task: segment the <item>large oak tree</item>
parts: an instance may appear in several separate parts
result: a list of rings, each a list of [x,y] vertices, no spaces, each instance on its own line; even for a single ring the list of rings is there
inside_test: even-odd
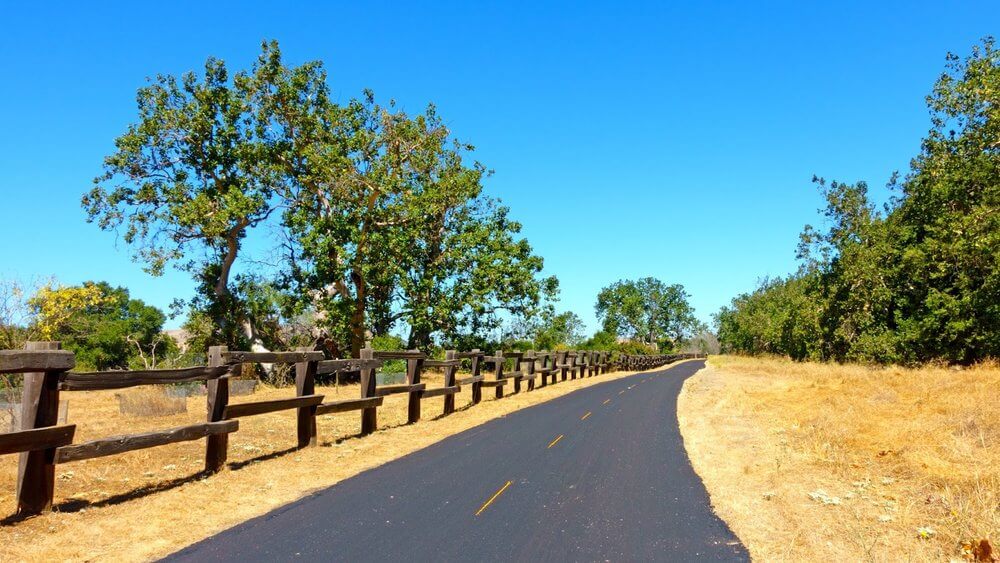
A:
[[[669,285],[655,278],[647,277],[636,280],[622,280],[605,287],[599,292],[595,309],[598,317],[602,322],[604,331],[664,349],[672,347],[691,334],[699,325],[687,300],[689,296],[681,284]]]
[[[541,278],[542,261],[519,234],[520,225],[508,218],[508,209],[481,193],[486,170],[479,162],[466,163],[465,156],[473,147],[454,140],[433,107],[412,117],[393,105],[378,105],[369,91],[363,98],[337,109],[337,124],[319,144],[344,148],[342,153],[323,149],[326,175],[300,193],[296,204],[284,214],[291,236],[287,281],[308,307],[313,307],[337,344],[356,355],[371,335],[385,335],[400,321],[409,329],[408,347],[428,347],[435,335],[446,338],[494,328],[502,315],[528,315],[558,288],[554,278]]]
[[[251,69],[231,76],[224,62],[210,57],[201,76],[190,71],[182,76],[158,75],[137,93],[139,118],[115,142],[115,151],[105,159],[103,173],[94,180],[95,187],[81,199],[90,219],[104,229],[118,230],[148,273],[159,276],[168,265],[192,273],[199,286],[193,305],[210,316],[213,332],[210,341],[242,348],[255,340],[253,324],[234,289],[233,272],[249,231],[267,222],[278,208],[291,197],[307,167],[301,164],[311,156],[298,150],[305,145],[296,138],[313,130],[328,101],[325,75],[317,62],[290,69],[283,64],[277,43],[266,43]]]

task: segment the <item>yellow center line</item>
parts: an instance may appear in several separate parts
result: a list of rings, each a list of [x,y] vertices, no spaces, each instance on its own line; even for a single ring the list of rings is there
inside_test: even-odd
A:
[[[619,390],[619,395],[623,394],[625,391],[626,390],[621,390],[620,392]]]
[[[552,441],[547,447],[548,448],[546,449],[551,448],[563,438],[563,437],[562,433],[557,438]]]
[[[602,404],[607,404],[611,401],[610,397],[609,399],[604,400]]]
[[[581,417],[581,420],[584,420],[590,416],[591,416],[592,413],[589,410],[586,414]]]
[[[475,517],[479,515],[490,505],[494,502],[496,498],[500,496],[512,483],[511,481],[507,481],[505,485],[496,492],[490,499],[485,502],[475,514]]]

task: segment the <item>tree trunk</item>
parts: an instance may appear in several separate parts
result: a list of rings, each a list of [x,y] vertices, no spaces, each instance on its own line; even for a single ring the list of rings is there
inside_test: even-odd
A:
[[[242,327],[243,333],[250,345],[250,350],[254,352],[271,352],[264,344],[253,324],[252,320],[248,318],[244,318],[242,321]]]
[[[419,327],[411,327],[408,340],[407,349],[417,349],[426,350],[430,344],[430,331],[428,326],[421,326]]]
[[[389,334],[395,321],[394,317],[389,306],[391,300],[392,286],[383,282],[372,287],[368,288],[368,294],[375,309],[369,312],[371,328],[374,335],[383,336]],[[376,307],[378,303],[386,304],[382,307]]]
[[[233,311],[232,294],[228,286],[231,270],[239,253],[239,234],[241,230],[233,229],[228,235],[226,241],[226,250],[219,268],[219,272],[213,289],[215,302],[210,309],[212,322],[218,328],[222,341],[218,344],[237,347],[229,316]]]
[[[366,294],[365,280],[356,267],[351,273],[351,277],[355,287],[354,309],[352,315],[350,328],[351,338],[351,356],[354,358],[360,358],[360,352],[365,346],[366,327],[365,322]]]
[[[427,243],[427,252],[422,263],[419,278],[423,283],[417,285],[417,291],[410,295],[411,305],[412,310],[424,312],[434,307],[434,298],[432,292],[440,283],[437,275],[440,269],[439,262],[443,253],[442,244],[443,233],[445,226],[445,215],[448,210],[443,210],[437,218],[434,224],[428,226]],[[425,318],[423,322],[417,322],[411,317],[411,328],[408,341],[408,349],[427,349],[430,344],[434,321]],[[431,319],[437,318],[431,314]]]
[[[214,289],[217,297],[222,298],[231,294],[228,285],[228,281],[232,267],[236,259],[239,248],[238,233],[231,233],[227,239],[227,244],[226,253],[221,264],[219,276]]]

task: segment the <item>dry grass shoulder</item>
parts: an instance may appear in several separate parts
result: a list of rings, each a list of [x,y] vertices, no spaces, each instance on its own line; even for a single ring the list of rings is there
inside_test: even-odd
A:
[[[493,389],[484,389],[484,402],[471,407],[471,386],[465,386],[456,398],[457,413],[442,418],[443,397],[423,401],[423,421],[406,426],[406,394],[389,396],[379,410],[379,432],[359,438],[360,412],[352,412],[318,417],[319,447],[295,450],[295,411],[240,419],[240,430],[230,437],[229,469],[208,478],[199,474],[204,458],[204,441],[188,442],[57,466],[55,512],[19,522],[9,518],[0,525],[0,561],[41,560],[146,560],[159,557],[327,486],[427,446],[446,437],[523,408],[554,399],[571,391],[631,375],[622,372],[569,381],[493,400]],[[113,435],[161,429],[202,421],[205,415],[205,397],[187,398],[187,412],[165,416],[139,417],[121,415],[113,391],[66,393],[62,399],[69,400],[68,422],[77,424],[77,442]],[[14,511],[17,455],[0,457],[0,511],[8,515]],[[357,384],[316,388],[329,399],[359,397]],[[269,388],[248,397],[234,397],[232,403],[289,397],[295,390]],[[428,387],[441,386],[441,375],[427,374]]]
[[[797,363],[779,359],[756,359],[723,356],[710,358],[709,367],[687,380],[679,400],[678,419],[693,466],[705,482],[715,509],[747,546],[756,561],[826,560],[841,561],[941,561],[973,559],[971,542],[988,538],[995,546],[1000,538],[1000,412],[996,405],[1000,370],[995,364],[960,370],[941,368],[906,369]]]

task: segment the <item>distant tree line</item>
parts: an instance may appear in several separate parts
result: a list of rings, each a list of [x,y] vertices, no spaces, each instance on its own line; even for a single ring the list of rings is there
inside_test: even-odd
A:
[[[158,367],[179,367],[204,364],[208,343],[203,339],[212,329],[205,328],[176,339],[162,329],[167,316],[161,310],[131,296],[126,288],[112,286],[106,282],[89,281],[78,285],[63,285],[50,280],[27,291],[15,280],[0,280],[0,349],[22,349],[27,340],[55,340],[76,354],[77,368],[81,370],[146,369]],[[614,351],[630,354],[646,354],[675,351],[718,353],[718,343],[694,317],[684,289],[678,285],[669,286],[653,278],[617,281],[602,289],[594,306],[603,327],[588,338],[583,320],[573,311],[556,312],[553,303],[546,303],[537,314],[507,325],[507,330],[469,335],[464,343],[436,342],[425,349],[440,357],[446,346],[491,350],[560,350],[573,349]],[[408,347],[405,338],[392,333],[373,336],[367,344],[378,350],[396,350]],[[307,332],[314,327],[305,324],[301,326],[285,326],[282,330]],[[203,315],[197,315],[186,324],[208,321]],[[0,380],[0,388],[9,387],[11,382]]]
[[[550,307],[537,316],[517,326],[500,347],[525,350],[532,349],[572,349],[616,351],[629,354],[651,354],[686,349],[708,352],[715,340],[707,334],[707,327],[694,317],[694,310],[688,302],[689,295],[681,284],[669,285],[656,278],[647,277],[636,280],[620,280],[601,289],[595,303],[595,312],[602,328],[589,337],[585,337],[583,320],[574,312],[557,313]]]
[[[127,289],[102,282],[89,281],[75,286],[65,286],[49,280],[29,292],[15,280],[0,280],[0,349],[21,349],[28,340],[59,340],[65,349],[75,352],[78,369],[85,370],[138,369],[167,365],[192,363],[197,359],[185,357],[175,341],[162,331],[166,316],[161,310],[132,297]]]
[[[825,200],[826,230],[805,226],[799,245],[800,270],[786,278],[765,279],[755,291],[738,296],[716,315],[718,335],[726,351],[753,354],[779,354],[801,359],[891,363],[949,362],[968,363],[1000,355],[1000,54],[992,38],[985,38],[964,60],[949,53],[946,68],[927,99],[933,125],[906,175],[892,178],[893,199],[880,210],[869,200],[867,185],[813,180]]]

